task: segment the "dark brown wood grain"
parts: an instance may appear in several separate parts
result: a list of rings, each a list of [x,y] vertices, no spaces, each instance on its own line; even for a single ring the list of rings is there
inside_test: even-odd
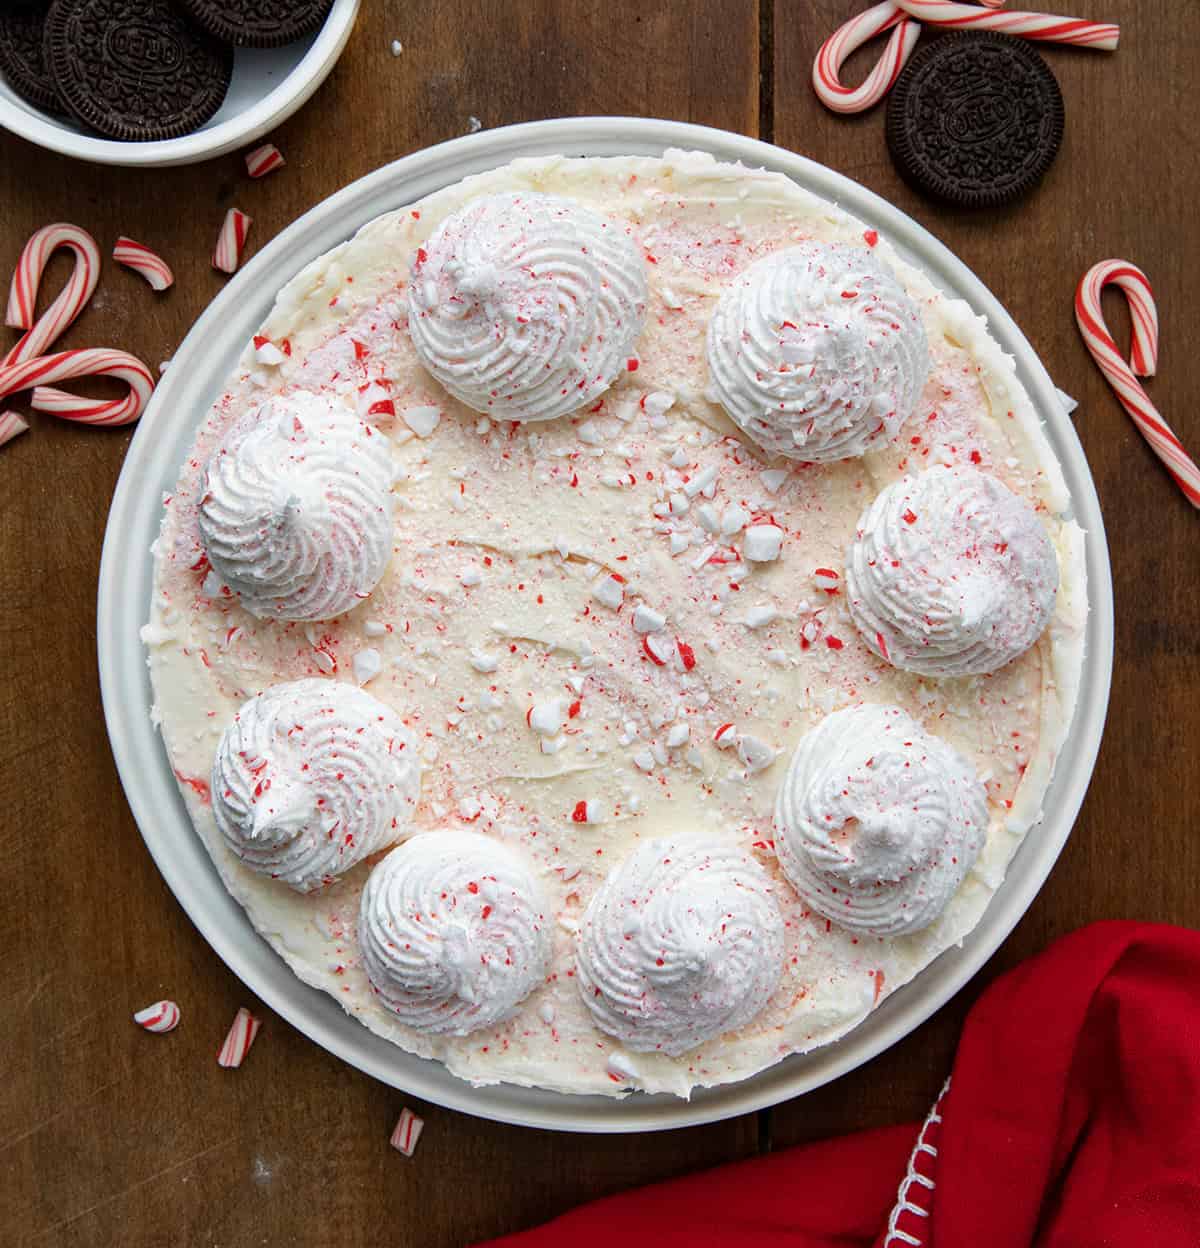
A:
[[[687,1131],[620,1138],[573,1137],[500,1126],[409,1101],[428,1121],[416,1159],[404,1161],[386,1142],[403,1097],[334,1060],[268,1012],[252,1057],[236,1075],[218,1070],[212,1057],[238,1004],[256,1004],[193,929],[147,855],[119,788],[101,717],[93,640],[96,573],[108,502],[130,437],[35,418],[33,431],[0,451],[0,890],[0,1242],[39,1245],[246,1244],[453,1245],[529,1225],[588,1197],[801,1140],[920,1116],[948,1070],[964,1014],[987,980],[1081,923],[1118,916],[1200,923],[1200,786],[1193,771],[1200,718],[1200,524],[1112,399],[1079,342],[1069,308],[1075,280],[1097,258],[1121,254],[1152,275],[1165,324],[1162,371],[1151,392],[1182,435],[1200,447],[1200,356],[1192,342],[1200,264],[1196,217],[1200,7],[1191,0],[1070,0],[1071,12],[1125,23],[1118,55],[1046,49],[1067,101],[1067,139],[1053,171],[1034,194],[1010,211],[970,216],[937,208],[898,182],[884,146],[881,112],[845,120],[822,110],[807,83],[818,42],[860,6],[851,0],[653,4],[638,0],[408,3],[368,0],[345,56],[314,100],[273,136],[288,158],[286,171],[251,184],[236,154],[190,169],[132,172],[80,165],[0,134],[0,273],[7,274],[31,231],[52,220],[78,221],[108,247],[124,231],[163,251],[176,270],[176,288],[155,298],[135,276],[108,264],[97,297],[63,345],[121,344],[154,365],[167,358],[222,282],[208,261],[222,213],[233,202],[253,216],[252,248],[345,183],[407,152],[466,132],[473,116],[489,127],[544,116],[626,113],[692,120],[766,137],[835,167],[897,202],[960,254],[1010,309],[1062,387],[1082,401],[1078,420],[1108,524],[1117,604],[1117,654],[1109,726],[1089,797],[1067,851],[1032,909],[979,979],[923,1027],[865,1069],[769,1114]],[[130,1011],[163,995],[180,1000],[186,1020],[169,1040],[143,1035],[129,1023]]]

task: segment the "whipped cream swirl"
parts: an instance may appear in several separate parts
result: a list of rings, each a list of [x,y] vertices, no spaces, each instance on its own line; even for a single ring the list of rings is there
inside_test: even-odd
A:
[[[675,1057],[686,1053],[719,1036],[745,1026],[764,1008],[779,982],[783,960],[783,924],[768,877],[755,862],[738,848],[710,839],[663,838],[646,842],[607,876],[586,910],[577,947],[577,977],[582,996],[598,1026],[633,1051],[660,1051]]]
[[[812,241],[765,256],[748,267],[724,292],[708,325],[707,350],[712,390],[718,402],[749,437],[770,454],[802,461],[828,461],[857,457],[892,440],[913,409],[930,369],[921,313],[889,268],[869,250]]]
[[[361,901],[359,935],[364,968],[381,1003],[404,1024],[424,1033],[461,1035],[508,1020],[525,997],[545,979],[550,964],[552,915],[530,868],[515,851],[489,837],[471,832],[445,830],[418,834],[387,855],[370,873]]]
[[[456,399],[498,420],[543,421],[570,413],[603,393],[626,367],[644,323],[647,289],[644,262],[627,225],[608,221],[572,199],[530,192],[513,192],[480,197],[443,222],[414,260],[409,291],[409,329],[421,363]]]
[[[392,552],[393,474],[389,440],[337,402],[309,392],[300,391],[270,399],[238,421],[207,463],[201,486],[198,524],[211,567],[254,617],[321,622],[342,614],[368,596],[382,577]]]
[[[845,928],[878,936],[902,935],[925,928],[938,919],[982,849],[989,829],[986,793],[971,763],[945,742],[928,734],[902,708],[865,704],[832,713],[800,740],[777,796],[775,815],[776,850],[784,871],[806,905]]]
[[[416,740],[393,710],[358,687],[332,680],[313,678],[274,686],[243,704],[219,742],[211,773],[212,810],[219,829],[232,852],[254,871],[283,881],[299,892],[311,892],[330,883],[360,860],[392,844],[406,833],[417,801],[420,779]]]
[[[971,468],[936,467],[914,477],[906,477],[883,489],[861,517],[845,563],[849,612],[868,646],[896,667],[935,678],[993,672],[1027,651],[1040,637],[1053,613],[1060,572],[1054,546],[1033,508],[994,477]]]

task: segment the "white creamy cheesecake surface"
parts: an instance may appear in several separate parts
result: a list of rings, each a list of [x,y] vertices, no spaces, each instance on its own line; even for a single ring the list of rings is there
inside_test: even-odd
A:
[[[1022,839],[1035,826],[1077,699],[1086,608],[1083,548],[1060,469],[1012,363],[965,304],[944,296],[872,229],[779,175],[672,150],[660,158],[519,160],[380,217],[290,281],[199,431],[164,511],[146,641],[158,726],[192,818],[230,892],[292,969],[379,1035],[476,1083],[509,1082],[576,1093],[674,1092],[743,1079],[788,1056],[834,1041],[976,925]]]

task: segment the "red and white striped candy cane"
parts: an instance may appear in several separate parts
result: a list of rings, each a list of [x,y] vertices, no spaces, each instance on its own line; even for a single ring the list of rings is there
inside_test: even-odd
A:
[[[1031,39],[1091,48],[1104,51],[1114,51],[1118,46],[1120,27],[1114,24],[1031,12],[987,12],[973,5],[950,0],[895,0],[896,5],[914,18],[948,29],[994,31]]]
[[[20,414],[12,411],[0,411],[0,446],[4,445],[21,434],[28,431],[29,426]]]
[[[114,261],[136,272],[143,277],[153,290],[160,292],[170,287],[174,281],[173,273],[163,258],[147,246],[127,236],[119,236],[112,252]]]
[[[87,425],[114,426],[130,423],[139,417],[153,389],[154,381],[146,365],[127,353],[105,348],[93,348],[68,351],[32,358],[12,365],[0,365],[0,398],[34,387],[30,403],[34,409]],[[91,400],[55,389],[51,383],[87,376],[111,376],[127,383],[130,392],[123,398],[112,400]]]
[[[169,1000],[162,1000],[134,1013],[133,1017],[135,1022],[144,1029],[155,1034],[165,1034],[175,1029],[180,1021],[181,1013],[177,1004]]]
[[[890,0],[885,0],[842,25],[821,47],[813,64],[812,83],[818,98],[832,111],[848,114],[865,111],[881,101],[890,89],[909,58],[920,36],[920,25],[911,20]],[[859,46],[889,29],[893,31],[883,54],[862,84],[854,88],[843,86],[839,76],[842,64]]]
[[[1193,506],[1200,508],[1200,470],[1150,400],[1136,376],[1152,376],[1156,370],[1158,347],[1158,317],[1152,290],[1144,272],[1125,260],[1109,259],[1094,265],[1082,278],[1075,294],[1075,315],[1083,341],[1130,417]],[[1129,303],[1132,327],[1131,358],[1127,364],[1104,322],[1100,294],[1108,283],[1119,287]]]
[[[821,47],[814,62],[812,80],[816,95],[832,111],[847,114],[865,111],[880,102],[891,89],[918,41],[921,21],[948,28],[998,30],[1028,38],[1110,50],[1117,46],[1119,26],[1033,13],[991,12],[1004,6],[1005,0],[980,0],[986,9],[947,0],[885,0],[841,26]],[[840,80],[840,70],[846,58],[862,44],[891,28],[893,32],[881,59],[858,88],[845,87]]]
[[[425,1122],[405,1106],[401,1112],[390,1138],[391,1146],[408,1158],[413,1156]]]
[[[274,144],[266,143],[246,153],[244,159],[248,175],[254,179],[259,179],[285,165],[285,160],[282,154]]]
[[[212,256],[212,266],[219,271],[231,274],[239,267],[245,243],[252,220],[248,215],[235,208],[230,208],[224,218]]]
[[[250,1049],[262,1023],[242,1006],[237,1013],[217,1058],[218,1065],[224,1068],[239,1068]]]
[[[11,283],[6,315],[6,325],[28,331],[0,361],[0,365],[12,365],[42,354],[75,320],[90,298],[98,282],[101,262],[99,249],[94,238],[80,227],[64,223],[57,223],[39,229],[29,240],[23,250]],[[41,278],[51,254],[59,248],[68,248],[75,255],[75,265],[67,284],[41,318],[35,320],[37,294]]]

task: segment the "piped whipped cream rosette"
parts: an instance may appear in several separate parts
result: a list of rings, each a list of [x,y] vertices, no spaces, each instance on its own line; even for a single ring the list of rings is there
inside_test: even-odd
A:
[[[914,477],[906,477],[883,489],[861,517],[845,563],[849,612],[868,646],[896,667],[927,676],[942,677],[989,673],[1004,666],[1033,646],[1051,619],[1060,578],[1055,548],[1034,509],[995,477],[971,468],[934,467]]]
[[[628,225],[612,222],[569,198],[530,192],[511,192],[481,197],[447,219],[416,255],[409,292],[409,327],[413,344],[424,367],[462,404],[500,420],[544,421],[572,412],[602,394],[625,369],[643,328],[647,298],[645,267]]]
[[[707,353],[712,393],[734,422],[767,453],[801,461],[831,461],[860,456],[891,441],[912,411],[929,372],[928,348],[920,311],[888,266],[871,252],[860,248],[812,241],[767,255],[745,269],[723,293],[707,329]]]
[[[274,686],[246,702],[219,741],[211,776],[212,813],[226,844],[246,866],[304,893],[321,889],[366,857],[387,847],[407,833],[419,794],[420,774],[414,737],[391,708],[355,686],[332,680],[312,678]]]
[[[677,1057],[721,1035],[743,1028],[763,1009],[779,982],[783,959],[783,924],[768,877],[754,861],[735,847],[710,839],[663,838],[646,842],[608,875],[588,906],[579,936],[576,965],[579,988],[597,1026],[633,1051],[658,1051]]]
[[[415,836],[386,856],[371,872],[360,903],[359,936],[364,968],[381,1004],[400,1022],[423,1033],[461,1035],[506,1021],[546,976],[550,958],[552,914],[529,866],[518,853],[482,834],[457,831],[434,831]]]
[[[972,867],[988,835],[986,792],[971,763],[946,742],[925,732],[907,713],[895,706],[863,705],[832,713],[800,740],[776,799],[775,847],[785,874],[808,906],[847,929],[877,936],[897,936],[919,931],[937,920]]]
[[[381,578],[392,553],[393,469],[389,439],[333,399],[299,390],[267,401],[239,421],[209,459],[202,478],[198,523],[205,549],[214,571],[254,617],[323,622],[344,613],[369,596]]]

